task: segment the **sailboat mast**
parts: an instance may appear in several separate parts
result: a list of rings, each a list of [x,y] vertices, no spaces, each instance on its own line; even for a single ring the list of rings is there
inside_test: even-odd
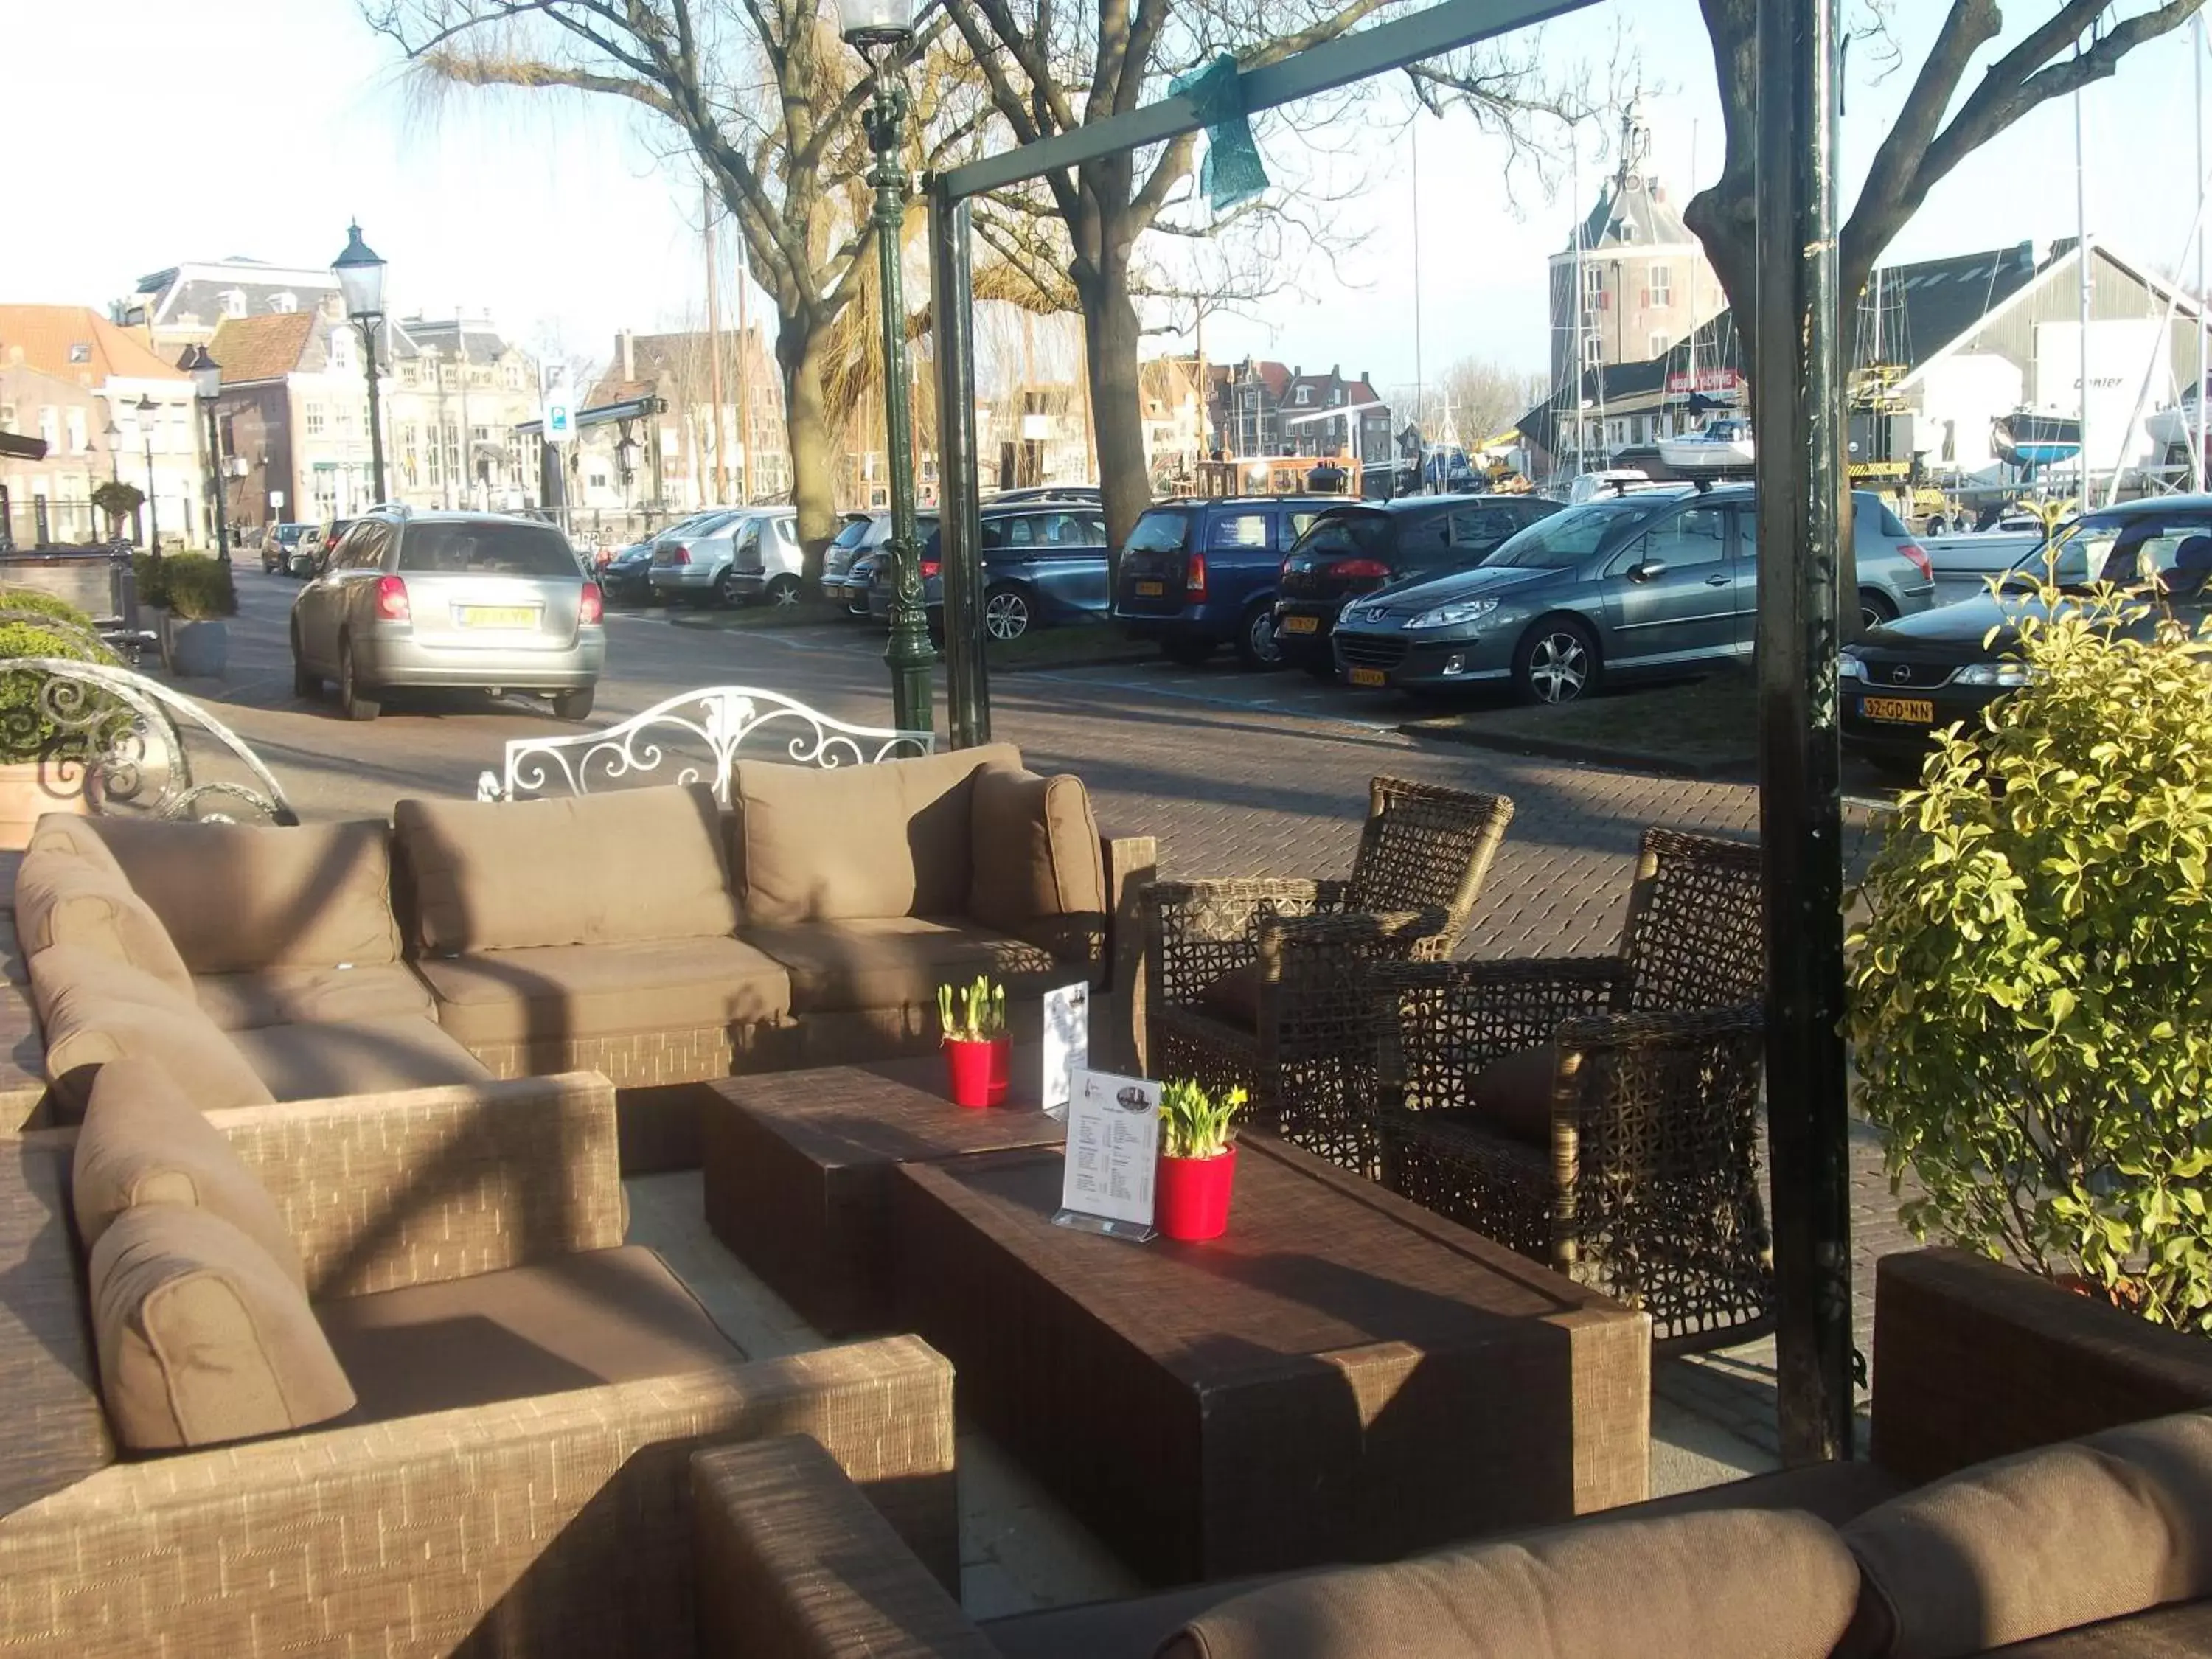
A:
[[[2206,177],[2204,112],[2204,65],[2207,50],[2205,18],[2201,9],[2192,20],[2195,82],[2196,165],[2198,198],[2198,223],[2197,235],[2196,307],[2197,316],[2197,360],[2196,420],[2191,460],[2191,489],[2201,492],[2205,487],[2205,454],[2207,434],[2207,331],[2204,307],[2207,288],[2205,232]]]
[[[2085,115],[2081,94],[2078,88],[2073,95],[2076,155],[2077,258],[2079,264],[2079,324],[2078,476],[2080,510],[2085,517],[2090,509],[2088,392],[2089,389],[2090,343],[2089,337],[2094,280],[2086,208]]]
[[[1583,370],[1583,258],[1584,210],[1579,190],[1579,130],[1571,130],[1573,149],[1571,154],[1571,188],[1574,210],[1571,309],[1573,319],[1570,370],[1571,404],[1574,443],[1574,476],[1579,477],[1583,471],[1582,397]]]
[[[1417,466],[1416,493],[1427,493],[1427,441],[1425,423],[1425,389],[1423,353],[1422,314],[1422,286],[1418,127],[1418,114],[1408,128],[1411,143],[1411,185],[1413,196],[1413,335],[1416,375],[1414,422],[1417,442]]]

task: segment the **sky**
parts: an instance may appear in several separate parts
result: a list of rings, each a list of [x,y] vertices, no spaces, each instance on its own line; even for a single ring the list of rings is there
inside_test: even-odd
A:
[[[604,99],[463,90],[427,98],[347,0],[79,0],[67,6],[0,0],[0,52],[9,62],[10,131],[36,137],[31,166],[11,169],[0,234],[0,301],[106,305],[147,273],[186,260],[235,255],[319,269],[339,252],[350,217],[389,264],[388,290],[397,310],[489,312],[526,343],[604,361],[617,328],[684,327],[704,317],[698,189],[647,118]],[[1533,369],[1547,362],[1545,259],[1566,244],[1576,210],[1566,188],[1550,199],[1525,172],[1507,193],[1502,147],[1463,117],[1406,122],[1395,90],[1328,109],[1330,157],[1311,160],[1297,111],[1263,125],[1261,146],[1278,179],[1328,182],[1338,257],[1299,257],[1249,316],[1212,317],[1203,344],[1210,358],[1262,355],[1400,386],[1468,355]],[[2140,50],[2084,98],[2090,231],[2154,267],[2183,268],[2194,213],[2191,47],[2185,33]],[[1638,66],[1656,173],[1680,200],[1720,171],[1720,117],[1695,0],[1608,0],[1542,33],[1546,63],[1597,76],[1625,53]],[[1941,184],[1889,256],[1923,258],[2075,234],[2075,137],[2070,104],[2046,105]],[[1854,52],[1843,133],[1847,204],[1946,7],[1910,0],[1898,9],[1905,68],[1874,80],[1870,52]],[[1582,207],[1593,204],[1615,139],[1610,126],[1582,137]],[[2005,9],[2016,37],[2047,8],[2018,0]]]

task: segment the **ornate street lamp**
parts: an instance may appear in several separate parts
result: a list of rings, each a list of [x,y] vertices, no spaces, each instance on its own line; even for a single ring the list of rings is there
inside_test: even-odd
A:
[[[178,366],[192,379],[197,400],[203,413],[206,430],[216,532],[220,562],[227,567],[230,562],[224,499],[224,487],[216,414],[216,402],[221,388],[221,368],[204,344],[195,343],[181,358]]]
[[[119,454],[118,447],[122,431],[114,419],[111,403],[109,417],[104,428],[103,434],[111,459],[111,476],[112,481],[119,482]]]
[[[144,443],[144,456],[149,480],[146,501],[149,530],[149,546],[152,557],[157,562],[161,556],[158,527],[158,516],[152,446],[154,425],[161,406],[145,394],[133,407],[137,411]]]
[[[908,99],[896,62],[915,38],[912,0],[838,0],[842,36],[866,58],[875,81],[873,100],[863,114],[863,125],[875,159],[869,178],[876,191],[873,220],[878,252],[891,527],[884,546],[893,568],[892,627],[884,657],[891,672],[896,726],[925,732],[933,727],[932,673],[936,654],[929,643],[915,509],[908,357],[902,277],[902,229],[909,180],[902,160]]]
[[[386,499],[379,404],[379,383],[376,326],[384,318],[384,283],[386,263],[365,245],[357,222],[349,223],[348,245],[332,264],[349,318],[361,331],[365,349],[368,424],[371,448],[373,495],[379,503]]]

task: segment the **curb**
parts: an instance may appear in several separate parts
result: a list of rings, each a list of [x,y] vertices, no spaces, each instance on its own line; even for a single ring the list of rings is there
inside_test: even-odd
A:
[[[1694,781],[1727,781],[1756,779],[1756,758],[1695,762],[1653,755],[1644,751],[1566,740],[1473,731],[1462,727],[1437,726],[1416,720],[1400,723],[1394,729],[1402,735],[1527,756],[1589,763],[1655,775]]]

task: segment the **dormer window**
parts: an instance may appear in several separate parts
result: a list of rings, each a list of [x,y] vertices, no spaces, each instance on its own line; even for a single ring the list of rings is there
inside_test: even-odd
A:
[[[1297,404],[1301,406],[1310,405],[1312,399],[1312,387],[1305,386],[1302,386],[1297,388],[1294,400]]]
[[[283,291],[273,295],[270,301],[270,311],[275,313],[288,314],[296,313],[299,304],[298,296],[291,291]]]
[[[247,315],[247,297],[242,289],[234,289],[223,292],[222,296],[222,315],[229,319],[241,319]]]
[[[68,350],[68,362],[71,364],[88,364],[92,358],[92,348],[88,342],[75,342],[70,344]]]

